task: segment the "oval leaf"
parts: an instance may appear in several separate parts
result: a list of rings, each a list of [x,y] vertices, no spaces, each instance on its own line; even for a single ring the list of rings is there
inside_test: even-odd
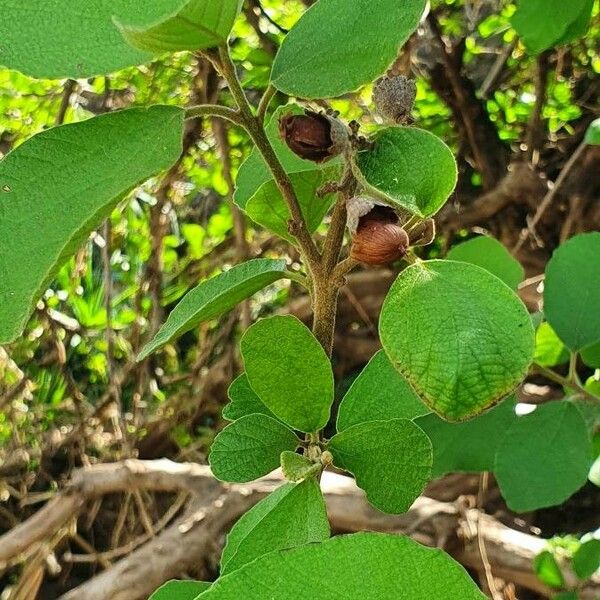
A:
[[[572,561],[573,570],[582,581],[590,578],[600,569],[600,539],[591,539],[580,546],[573,556]]]
[[[426,548],[403,536],[372,533],[361,533],[352,535],[335,537],[324,542],[302,546],[289,550],[270,553],[220,579],[202,596],[202,600],[264,600],[271,597],[280,600],[297,600],[301,598],[360,598],[364,600],[392,599],[397,600],[486,600],[464,568],[439,549]]]
[[[562,0],[517,0],[517,10],[511,19],[513,26],[529,50],[536,54],[552,47],[568,43],[584,34],[588,27],[594,0],[571,0],[567,3]]]
[[[586,423],[576,406],[566,400],[538,406],[533,413],[518,418],[507,431],[497,453],[494,470],[502,493],[509,507],[516,512],[524,512],[561,504],[585,484],[592,461],[590,440]]]
[[[264,415],[254,414],[239,419],[226,427],[217,435],[212,445],[209,457],[209,462],[214,476],[221,481],[242,483],[254,480],[271,472],[279,466],[281,452],[285,450],[294,451],[300,442],[293,432],[280,422]]]
[[[411,421],[404,419],[395,419],[387,421],[374,421],[353,426],[334,436],[330,441],[328,447],[334,458],[335,465],[353,474],[359,487],[364,490],[370,503],[384,512],[398,514],[408,510],[430,479],[432,462],[432,448],[430,440],[420,428]]]
[[[433,460],[432,477],[439,477],[447,473],[458,472],[481,472],[494,470],[496,452],[504,437],[506,431],[517,418],[515,410],[515,398],[511,396],[496,407],[463,423],[450,423],[434,414],[430,414],[415,420],[416,425],[420,426],[430,439],[433,447]]]
[[[128,43],[135,48],[147,52],[155,53],[198,50],[218,46],[226,42],[232,27],[241,7],[242,0],[188,0],[171,14],[163,15],[161,19],[149,25],[141,26],[136,23],[131,24],[125,19],[115,18],[115,23]]]
[[[357,174],[367,191],[389,204],[398,207],[423,218],[432,216],[442,207],[454,189],[457,181],[457,168],[453,154],[444,142],[430,132],[412,127],[392,127],[381,130],[374,138],[373,148],[358,153],[356,158]]]
[[[123,197],[138,184],[173,164],[180,156],[184,112],[180,108],[158,106],[145,109],[133,109],[102,115],[83,122],[49,129],[33,137],[7,155],[0,163],[0,307],[0,343],[10,342],[20,334],[39,297],[45,290],[64,261],[75,252],[93,230],[98,227]]]
[[[544,311],[546,318],[563,342],[574,352],[600,341],[600,284],[600,232],[576,235],[558,248],[547,265],[544,290]]]
[[[202,323],[212,319],[232,309],[239,303],[274,282],[286,277],[285,260],[255,259],[236,266],[202,283],[186,294],[170,314],[166,322],[151,341],[143,348],[138,357],[139,362],[161,347]]]
[[[334,384],[330,361],[319,343],[306,326],[293,316],[278,316],[258,321],[247,330],[241,341],[241,350],[249,382],[263,403],[280,419],[295,429],[305,432],[315,432],[323,428],[328,421],[334,394]]]
[[[464,420],[486,409],[510,393],[524,377],[532,361],[534,346],[534,330],[526,308],[514,292],[496,277],[480,267],[461,262],[434,260],[411,265],[401,273],[387,295],[381,314],[379,327],[382,344],[395,367],[403,374],[426,404],[446,420],[455,421]]]
[[[466,262],[480,266],[495,275],[511,288],[516,290],[519,284],[523,280],[525,272],[522,266],[510,253],[504,245],[494,238],[487,236],[480,236],[454,246],[448,253],[447,258],[451,260]]]
[[[26,0],[0,0],[0,11],[2,15],[0,22],[0,64],[38,78],[81,78],[110,73],[126,67],[141,64],[152,59],[152,54],[131,47],[122,36],[113,22],[113,17],[142,27],[151,25],[180,9],[189,0],[154,0],[150,2],[135,2],[131,0],[116,0],[97,2],[86,0]]]
[[[319,0],[299,20],[283,41],[273,64],[271,80],[275,87],[291,96],[306,98],[330,98],[352,91],[382,75],[397,56],[400,48],[416,29],[425,9],[426,0],[352,0]]]
[[[222,409],[222,417],[227,420],[234,421],[242,417],[252,414],[263,414],[272,418],[276,418],[274,414],[264,405],[260,399],[252,389],[247,378],[246,374],[242,374],[233,381],[228,390],[228,395],[230,402]]]
[[[330,529],[324,500],[318,484],[312,477],[298,484],[291,483],[283,485],[257,504],[240,518],[229,533],[221,560],[221,576],[227,575],[259,557],[271,552],[326,540],[330,537]]]
[[[414,391],[406,381],[395,369],[383,351],[378,351],[354,381],[340,404],[337,420],[337,430],[342,431],[354,425],[375,420],[386,420],[399,418],[406,419],[412,419],[428,413],[429,409],[424,405]]]

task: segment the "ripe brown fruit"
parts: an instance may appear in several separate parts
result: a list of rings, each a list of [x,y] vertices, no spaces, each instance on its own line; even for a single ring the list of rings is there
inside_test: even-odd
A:
[[[279,123],[280,134],[290,149],[297,155],[304,159],[311,160],[318,163],[327,161],[342,153],[349,141],[349,132],[345,125],[335,117],[328,115],[306,110],[304,115],[298,115],[288,114],[281,117]]]
[[[384,265],[402,258],[406,253],[409,246],[409,239],[407,233],[401,226],[387,218],[370,217],[371,213],[360,220],[357,230],[352,236],[351,257],[360,262],[371,265]]]

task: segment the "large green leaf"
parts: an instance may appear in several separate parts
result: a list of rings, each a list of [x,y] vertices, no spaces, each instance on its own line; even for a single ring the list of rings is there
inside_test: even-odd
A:
[[[112,72],[130,66],[147,62],[152,58],[152,54],[135,49],[127,43],[113,22],[113,18],[142,27],[149,26],[178,11],[187,4],[189,0],[154,0],[150,2],[138,2],[134,0],[100,0],[93,2],[86,0],[0,0],[0,41],[0,64],[39,78],[83,78]]]
[[[200,594],[210,588],[212,583],[207,582],[170,580],[153,593],[149,600],[194,600]]]
[[[385,599],[406,600],[486,600],[484,596],[462,567],[441,550],[427,548],[410,539],[401,536],[372,533],[361,533],[347,536],[339,536],[323,542],[270,553],[220,579],[202,596],[202,600],[264,600],[271,597],[280,600],[296,600],[303,598],[381,600]]]
[[[241,349],[248,379],[250,384],[261,400],[277,417],[295,429],[306,432],[316,432],[325,426],[328,421],[334,394],[334,384],[330,361],[319,343],[306,326],[293,316],[276,316],[256,322],[248,329],[241,340]]]
[[[191,51],[219,46],[226,42],[240,9],[243,0],[188,0],[169,14],[162,15],[160,19],[150,24],[139,25],[136,21],[130,22],[125,18],[115,18],[115,23],[129,44],[142,51],[154,53],[182,51],[186,50]]]
[[[534,330],[526,308],[514,292],[496,277],[478,266],[459,262],[435,260],[413,264],[401,273],[387,295],[381,314],[379,327],[382,344],[395,367],[403,374],[425,403],[446,420],[461,421],[481,412],[509,394],[524,377],[532,361],[534,346]]]
[[[289,175],[301,208],[310,231],[315,231],[320,224],[324,215],[333,202],[333,195],[329,194],[322,198],[316,197],[316,192],[326,181],[336,179],[340,169],[339,163],[335,162],[324,165],[318,165],[311,161],[302,159],[292,152],[281,138],[279,131],[279,121],[282,116],[288,114],[304,114],[304,110],[296,104],[290,104],[277,108],[266,127],[266,134],[284,168]],[[287,205],[273,179],[272,174],[258,150],[254,149],[239,169],[236,181],[235,202],[256,222],[287,239],[291,240],[288,231],[287,222],[290,217]]]
[[[525,273],[522,266],[497,239],[487,236],[480,236],[454,246],[448,253],[447,258],[451,260],[466,262],[480,266],[498,277],[514,290],[523,279]]]
[[[406,419],[412,419],[430,412],[427,408],[402,376],[396,371],[383,351],[378,351],[355,380],[340,404],[337,420],[337,430],[342,431],[354,425],[375,420],[386,420],[399,418]]]
[[[223,408],[222,417],[230,421],[234,421],[244,416],[252,414],[263,414],[275,418],[275,416],[264,404],[252,389],[244,372],[233,381],[228,390],[228,395],[230,402]]]
[[[576,235],[559,247],[554,253],[547,266],[544,290],[544,312],[547,320],[559,336],[572,351],[578,351],[600,341],[600,284],[600,232]]]
[[[429,217],[435,214],[444,204],[454,189],[457,179],[457,168],[453,154],[444,142],[430,132],[412,127],[390,127],[380,131],[375,135],[373,146],[369,149],[358,153],[356,160],[358,170],[357,174],[367,191],[391,205],[396,206],[420,217]]]
[[[151,341],[140,352],[138,360],[142,360],[161,347],[202,323],[212,319],[230,310],[243,300],[276,281],[286,277],[285,260],[255,259],[238,265],[200,284],[189,292],[184,297],[170,314],[166,322]]]
[[[280,465],[280,453],[286,450],[294,451],[300,442],[293,432],[280,422],[265,415],[253,414],[241,418],[224,428],[216,437],[212,445],[209,460],[214,477],[222,481],[243,483],[256,479],[270,472]]]
[[[571,0],[567,2],[563,0],[517,0],[517,10],[511,18],[513,26],[529,50],[536,54],[555,46],[566,44],[584,34],[588,27],[594,0]]]
[[[516,512],[524,512],[561,504],[585,484],[592,462],[591,445],[586,423],[580,412],[572,402],[561,401],[540,405],[533,413],[520,417],[511,425],[498,449],[494,469],[502,493],[509,507]]]
[[[394,419],[386,421],[373,421],[353,426],[335,435],[330,441],[328,447],[334,458],[334,465],[353,474],[359,487],[364,490],[370,503],[377,508],[388,513],[401,513],[406,511],[420,494],[430,479],[432,462],[432,448],[430,440],[420,428],[408,419]]]
[[[49,129],[33,137],[7,155],[0,163],[0,312],[0,343],[12,341],[22,330],[35,304],[64,261],[73,254],[123,197],[138,184],[173,164],[180,155],[184,111],[176,107],[157,106],[145,109],[138,108],[107,114],[79,123]]]
[[[425,8],[426,0],[352,0],[320,0],[303,15],[283,41],[273,65],[271,79],[275,87],[289,95],[305,98],[330,98],[352,91],[382,75],[397,56],[400,48],[417,27]]]
[[[493,471],[495,462],[496,450],[502,441],[506,431],[516,418],[514,397],[511,396],[496,407],[485,413],[462,423],[450,423],[433,414],[426,415],[415,420],[416,425],[420,426],[430,439],[433,447],[433,460],[432,477],[439,477],[447,473],[456,472],[476,472]]]
[[[325,504],[319,485],[313,477],[298,484],[289,483],[280,487],[243,515],[234,526],[228,536],[221,560],[221,576],[226,575],[255,559],[270,552],[326,540],[330,537],[330,531]]]

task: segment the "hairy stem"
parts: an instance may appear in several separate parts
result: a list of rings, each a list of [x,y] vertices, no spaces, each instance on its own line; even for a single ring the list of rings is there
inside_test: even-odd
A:
[[[254,114],[251,106],[242,88],[239,80],[227,46],[221,46],[219,50],[218,58],[213,55],[209,56],[221,73],[228,85],[231,93],[238,106],[240,119],[268,166],[279,190],[287,204],[291,217],[289,225],[291,233],[297,240],[310,272],[319,267],[321,257],[316,245],[308,229],[289,176],[275,153],[260,121]]]

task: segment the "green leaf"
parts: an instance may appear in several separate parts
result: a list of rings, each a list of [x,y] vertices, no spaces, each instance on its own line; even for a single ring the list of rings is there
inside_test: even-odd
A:
[[[317,229],[335,197],[331,194],[319,199],[315,193],[326,181],[336,179],[340,169],[339,162],[330,162],[325,165],[318,165],[311,161],[301,159],[289,149],[279,134],[279,119],[286,114],[304,114],[304,110],[295,103],[279,107],[275,112],[264,130],[284,168],[289,175],[301,208],[311,232]],[[253,220],[288,240],[292,240],[288,232],[287,222],[290,217],[287,205],[273,179],[272,174],[258,150],[254,148],[249,156],[238,171],[234,200]]]
[[[293,432],[277,420],[260,414],[253,414],[241,418],[224,428],[216,437],[212,445],[209,460],[212,471],[215,477],[222,481],[242,483],[257,479],[277,468],[280,463],[280,455],[282,451],[287,450],[294,451],[299,444],[299,440]]]
[[[566,348],[563,343],[552,328],[549,323],[543,322],[538,328],[536,332],[536,342],[534,357],[534,362],[544,367],[551,367],[563,364],[569,361],[569,352]]]
[[[208,582],[170,580],[153,593],[149,600],[195,600],[196,597],[211,587],[212,583]]]
[[[0,164],[0,343],[11,342],[21,333],[37,301],[66,259],[71,256],[112,211],[118,202],[140,183],[173,164],[180,155],[184,111],[176,107],[156,106],[148,108],[136,108],[103,115],[82,122],[49,129],[31,138],[7,155]]]
[[[334,384],[330,361],[321,346],[306,326],[293,316],[276,316],[266,319],[260,320],[248,329],[241,340],[241,350],[249,382],[263,403],[280,419],[295,429],[305,432],[314,432],[323,428],[328,421],[334,394]]]
[[[583,35],[587,29],[594,0],[572,0],[568,2],[561,0],[517,0],[517,10],[511,18],[511,23],[529,50],[536,54],[553,47],[566,44]]]
[[[546,550],[536,556],[533,561],[533,567],[534,571],[540,580],[547,585],[554,588],[560,588],[564,586],[564,578],[560,568],[553,554]]]
[[[235,307],[240,302],[276,281],[286,277],[285,260],[255,259],[238,265],[203,282],[186,294],[170,314],[166,322],[151,341],[143,348],[138,357],[139,362],[163,346],[196,327],[201,323],[213,319]]]
[[[304,98],[330,98],[350,92],[382,75],[396,58],[401,47],[416,29],[425,9],[426,0],[404,0],[401,4],[396,0],[319,0],[301,18],[284,39],[273,64],[271,80],[275,87],[289,95]]]
[[[281,465],[284,476],[290,481],[299,481],[317,473],[321,469],[321,465],[313,462],[295,452],[285,451],[281,454],[280,459]]]
[[[553,600],[579,600],[579,597],[576,592],[561,592],[559,593],[553,597]]]
[[[135,21],[131,24],[125,19],[115,18],[115,23],[128,43],[135,48],[144,51],[154,53],[185,51],[192,51],[219,46],[226,42],[235,20],[241,8],[242,0],[187,0],[171,13],[164,15],[158,20],[150,25],[140,26]]]
[[[585,138],[585,142],[590,145],[600,145],[600,118],[593,121],[588,128],[586,132]]]
[[[272,418],[276,418],[274,414],[264,405],[260,399],[252,389],[244,372],[233,381],[228,390],[228,395],[230,402],[222,409],[222,417],[227,420],[234,421],[242,417],[252,414],[263,414]]]
[[[532,413],[519,418],[511,425],[498,449],[494,469],[502,493],[509,507],[516,512],[524,512],[561,504],[585,484],[592,461],[590,439],[585,421],[576,406],[566,400],[541,405]]]
[[[544,292],[544,310],[547,320],[564,343],[574,352],[600,341],[600,284],[600,259],[600,232],[576,235],[559,247],[554,253],[546,268]]]
[[[297,600],[301,598],[324,598],[374,600],[390,599],[399,600],[486,600],[464,568],[442,551],[423,547],[413,540],[401,536],[372,533],[360,533],[355,535],[338,536],[324,542],[297,547],[290,550],[269,553],[219,580],[202,596],[203,600],[264,600],[271,597],[280,600]]]
[[[581,357],[583,361],[586,365],[595,369],[600,367],[600,342],[589,346],[585,348],[581,351]]]
[[[97,2],[86,0],[26,0],[0,0],[0,40],[0,64],[38,78],[72,78],[79,79],[113,72],[129,66],[145,63],[152,59],[152,54],[132,48],[124,39],[113,22],[113,18],[142,27],[150,25],[179,10],[189,0],[154,0],[150,2],[134,2],[130,0],[116,0]]]
[[[497,239],[487,236],[480,236],[454,246],[448,253],[447,258],[451,260],[459,261],[477,265],[487,270],[498,277],[512,289],[516,289],[523,279],[525,273],[522,266]]]
[[[433,414],[428,415],[418,418],[415,422],[427,435],[430,439],[433,447],[433,460],[432,477],[439,477],[447,473],[456,472],[476,472],[493,471],[494,467],[496,451],[502,441],[506,431],[517,417],[515,411],[515,401],[513,395],[489,411],[470,420],[462,423],[450,423]]]
[[[457,169],[454,157],[450,149],[437,137],[430,132],[412,127],[391,127],[379,131],[373,138],[374,143],[371,149],[359,152],[356,158],[357,176],[368,192],[391,205],[408,211],[423,218],[433,216],[444,204],[454,189],[457,181]]]
[[[386,420],[399,418],[406,419],[412,419],[428,413],[429,409],[424,405],[414,391],[402,376],[396,371],[383,351],[379,351],[375,354],[367,365],[354,381],[340,404],[337,420],[337,430],[342,431],[354,425],[375,420]]]
[[[318,228],[331,205],[334,197],[331,193],[321,198],[317,193],[326,182],[336,179],[339,168],[336,166],[327,170],[319,170],[305,171],[291,174],[290,179],[298,200],[309,231],[314,232]],[[269,181],[261,186],[247,203],[244,210],[252,220],[291,243],[295,243],[295,239],[289,232],[288,224],[291,218],[288,207],[274,181]]]
[[[364,490],[370,503],[383,512],[398,514],[407,511],[430,479],[432,462],[432,449],[430,440],[420,428],[408,419],[394,419],[387,421],[373,421],[353,426],[335,435],[330,441],[328,447],[334,458],[335,465],[353,474],[359,487]]]
[[[319,485],[313,477],[298,484],[289,483],[282,486],[257,504],[240,518],[229,533],[221,561],[221,576],[227,575],[259,557],[271,552],[326,540],[330,537],[330,529],[324,500]]]
[[[379,326],[382,345],[394,365],[413,387],[425,403],[446,420],[457,421],[466,419],[488,408],[511,392],[523,379],[532,360],[534,348],[534,329],[526,308],[514,292],[496,277],[480,267],[460,262],[433,260],[412,265],[403,271],[392,286],[383,305]]]
[[[592,539],[583,543],[573,556],[572,561],[573,569],[578,577],[582,580],[586,580],[592,577],[600,568],[600,539]]]

